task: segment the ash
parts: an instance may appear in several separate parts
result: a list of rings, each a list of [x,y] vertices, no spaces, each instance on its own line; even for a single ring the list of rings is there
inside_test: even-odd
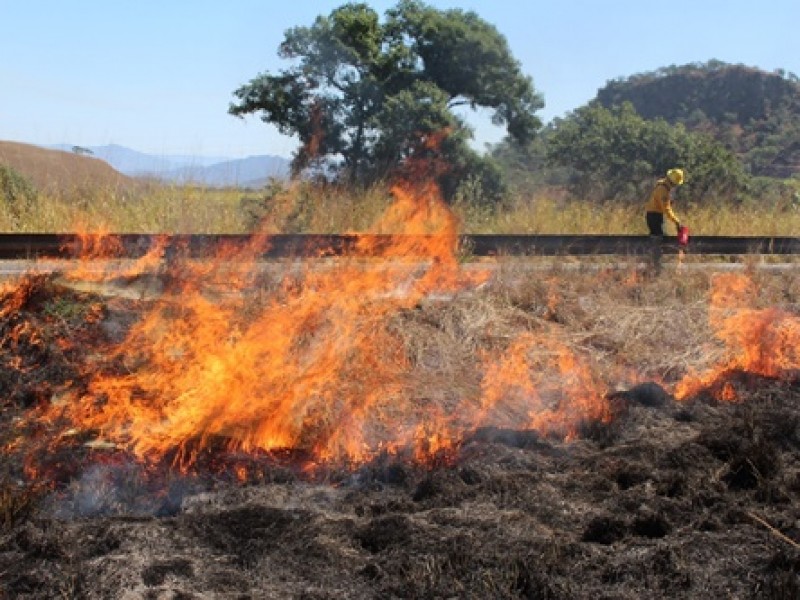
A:
[[[24,598],[679,598],[796,598],[800,592],[800,383],[750,379],[743,402],[720,404],[702,397],[678,404],[649,387],[616,398],[617,417],[609,424],[586,424],[583,438],[567,443],[526,432],[483,429],[465,438],[454,460],[431,469],[387,458],[326,481],[309,481],[282,468],[280,476],[242,484],[224,480],[185,481],[148,503],[143,500],[149,484],[134,465],[90,469],[58,498],[51,497],[22,521],[5,530],[0,541],[0,571],[5,597]]]

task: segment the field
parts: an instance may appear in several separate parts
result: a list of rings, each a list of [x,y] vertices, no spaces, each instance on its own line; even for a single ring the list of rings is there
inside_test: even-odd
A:
[[[338,189],[321,190],[300,185],[290,187],[281,193],[157,186],[153,185],[131,197],[110,190],[76,198],[69,194],[42,195],[35,206],[30,207],[21,226],[0,210],[0,230],[10,232],[55,232],[92,230],[141,233],[249,233],[259,226],[273,233],[336,233],[368,230],[393,201],[385,189],[377,188],[355,193]],[[557,193],[543,193],[537,196],[513,198],[509,207],[495,211],[463,204],[453,206],[465,233],[638,234],[646,233],[641,207],[564,199]],[[676,206],[678,213],[690,226],[693,235],[768,236],[792,236],[800,229],[800,212],[792,206],[734,205],[699,199],[687,206]]]
[[[307,262],[290,259],[264,264],[258,259],[270,236],[256,234],[244,248],[224,248],[206,261],[152,252],[136,262],[98,261],[96,255],[62,265],[55,273],[35,272],[2,283],[0,302],[0,594],[20,598],[797,598],[800,586],[800,277],[754,257],[734,267],[671,262],[657,279],[631,260],[540,263],[509,257],[469,263],[455,253],[458,232],[640,233],[638,208],[593,205],[551,197],[516,200],[502,212],[487,212],[473,205],[444,206],[431,185],[352,193],[299,186],[254,193],[150,187],[131,196],[95,191],[80,197],[54,191],[5,223],[12,230],[173,232],[435,232],[421,247],[399,238],[387,248],[355,247],[354,255]],[[785,235],[798,230],[793,208],[695,207],[696,234]],[[113,235],[97,248],[114,253]]]
[[[284,185],[277,183],[262,190],[219,189],[166,185],[124,177],[98,159],[21,144],[0,141],[0,164],[9,165],[27,178],[38,192],[34,201],[18,206],[0,200],[0,232],[49,232],[92,231],[126,233],[249,233],[257,230],[269,233],[336,233],[372,230],[393,201],[389,185],[378,185],[362,190],[298,183]],[[534,193],[511,194],[503,206],[491,209],[481,205],[480,198],[459,198],[453,206],[463,233],[646,234],[641,206],[622,203],[600,202],[593,198],[566,199],[562,190],[542,189]],[[755,198],[736,203],[715,198],[689,196],[676,204],[676,211],[690,227],[693,235],[768,236],[791,236],[800,230],[800,210],[796,201],[784,198]]]
[[[800,511],[795,500],[800,490],[800,356],[800,284],[795,276],[751,266],[747,273],[673,272],[665,279],[649,279],[636,269],[567,269],[559,266],[533,273],[509,258],[483,282],[454,265],[462,279],[446,293],[428,286],[432,269],[399,269],[410,279],[361,302],[354,308],[324,295],[326,282],[373,276],[375,268],[360,259],[300,273],[289,263],[284,274],[248,279],[241,303],[226,296],[214,271],[207,271],[202,290],[186,283],[193,264],[173,271],[109,278],[121,292],[145,278],[160,289],[160,298],[138,299],[74,291],[87,273],[30,276],[7,285],[0,299],[3,390],[0,580],[7,597],[282,598],[707,598],[795,598],[800,590]],[[274,353],[286,361],[276,375],[273,351],[252,347],[263,316],[304,321],[305,337]],[[267,411],[280,422],[279,404],[292,414],[289,444],[245,452],[253,415]],[[290,370],[312,355],[331,368],[311,396],[294,395],[284,387],[312,389],[313,372]],[[354,453],[332,430],[358,417],[368,452]],[[199,428],[173,440],[157,424],[190,406],[204,414],[179,413]],[[226,357],[245,368],[220,380],[211,365]],[[159,362],[157,348],[167,331],[172,368]],[[215,427],[221,405],[241,418]],[[200,305],[189,294],[193,289],[214,303]],[[154,422],[145,411],[158,405],[162,411]],[[337,352],[348,358],[331,366]]]

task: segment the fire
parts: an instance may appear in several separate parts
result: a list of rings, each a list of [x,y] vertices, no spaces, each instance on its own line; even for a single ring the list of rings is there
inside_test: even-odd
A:
[[[363,461],[382,451],[415,446],[421,454],[433,453],[451,444],[452,434],[437,406],[421,404],[406,396],[408,357],[390,326],[392,316],[413,307],[430,292],[454,291],[485,279],[487,274],[464,274],[456,261],[457,220],[442,202],[434,185],[415,190],[400,186],[394,190],[396,201],[375,229],[392,232],[392,243],[380,248],[369,247],[370,239],[358,242],[353,254],[318,266],[308,265],[299,273],[287,274],[272,294],[256,298],[247,287],[253,282],[258,242],[233,257],[227,252],[212,263],[184,264],[181,288],[163,296],[116,351],[116,360],[125,366],[125,372],[96,374],[82,400],[69,408],[70,416],[80,427],[98,430],[104,438],[121,443],[143,458],[158,458],[178,447],[177,462],[186,467],[195,460],[197,451],[221,438],[233,449],[247,452],[299,448],[311,451],[318,460]],[[219,270],[232,260],[252,270],[226,280],[241,287],[222,297],[211,297],[202,285],[219,276]]]
[[[605,420],[609,418],[608,407],[604,401],[605,387],[599,380],[590,364],[576,355],[555,333],[539,336],[526,332],[514,340],[499,362],[489,357],[482,385],[480,425],[487,422],[502,427],[534,429],[541,432],[555,434],[568,438],[573,437],[579,424],[586,420]]]
[[[115,277],[123,278],[134,277],[155,270],[163,259],[167,241],[167,236],[156,237],[152,247],[142,256],[134,260],[125,259],[126,251],[120,238],[102,230],[97,230],[92,232],[82,231],[78,235],[70,251],[81,259],[76,265],[64,270],[65,277],[72,281],[96,282]]]
[[[475,363],[467,383],[449,380],[447,370],[421,376],[400,329],[403,319],[427,299],[477,287],[488,279],[489,271],[462,270],[457,259],[458,221],[432,182],[394,187],[394,201],[371,231],[390,235],[377,246],[374,236],[360,236],[347,256],[295,263],[270,281],[259,258],[270,242],[268,234],[254,234],[245,247],[222,247],[209,259],[199,260],[179,255],[169,257],[169,284],[160,296],[141,304],[150,308],[128,330],[124,341],[94,351],[78,383],[59,392],[67,401],[51,402],[44,415],[30,413],[43,429],[39,452],[29,461],[29,476],[41,478],[60,447],[133,454],[143,462],[168,463],[186,471],[200,464],[224,465],[238,482],[259,478],[258,461],[265,457],[301,458],[306,473],[323,464],[356,465],[386,454],[398,454],[426,464],[448,458],[470,431],[486,426],[534,430],[566,440],[575,436],[585,421],[606,421],[611,418],[600,371],[585,353],[578,352],[561,326],[553,323],[498,342],[490,335],[478,350],[464,349],[467,364]],[[86,263],[64,277],[75,279],[111,278],[136,274],[164,268],[165,239],[139,260],[111,262],[108,270],[87,269]],[[124,246],[110,235],[85,235],[80,244],[88,263],[124,255]],[[548,307],[554,313],[560,300],[558,279],[549,279]],[[18,310],[22,299],[9,292],[0,313]],[[98,445],[89,448],[85,441],[91,436]],[[59,429],[80,434],[58,435]],[[101,318],[91,310],[85,318]]]
[[[93,351],[81,374],[71,372],[48,404],[29,411],[26,428],[2,450],[19,454],[33,447],[25,467],[29,479],[56,479],[64,456],[81,448],[89,463],[105,452],[188,469],[201,465],[221,468],[241,483],[258,479],[263,458],[299,462],[306,474],[325,464],[353,466],[386,454],[401,454],[424,464],[448,459],[472,430],[488,426],[531,430],[571,440],[586,422],[608,422],[612,417],[601,372],[587,352],[579,351],[563,325],[540,321],[538,330],[498,338],[488,331],[476,350],[463,349],[472,372],[456,371],[469,382],[454,381],[449,370],[422,374],[401,332],[403,321],[427,298],[473,288],[486,281],[490,273],[462,270],[456,257],[458,223],[432,183],[414,187],[402,184],[393,190],[395,201],[372,229],[391,237],[375,247],[375,237],[360,236],[348,256],[295,263],[267,283],[259,257],[270,243],[268,234],[253,235],[245,247],[223,247],[209,260],[171,257],[169,285],[160,296],[141,305],[151,307],[129,330],[125,341]],[[737,399],[730,373],[747,372],[780,379],[800,369],[800,317],[776,307],[756,308],[759,291],[752,280],[737,274],[714,277],[709,310],[709,323],[728,351],[725,361],[684,378],[675,389],[680,399],[710,388],[721,400]],[[22,338],[28,346],[70,350],[81,341],[45,343],[20,314],[33,291],[5,286],[0,314],[10,324],[1,332],[9,345]],[[89,262],[124,252],[119,242],[97,235],[81,243]],[[163,267],[164,244],[159,244],[140,261],[120,263],[129,273]],[[547,307],[554,314],[560,301],[559,280],[548,279]],[[101,320],[102,307],[84,312],[86,322]],[[83,265],[66,277],[97,277]]]
[[[167,460],[187,470],[210,450],[222,447],[238,455],[299,451],[313,463],[359,464],[384,453],[402,453],[423,462],[448,454],[471,429],[486,425],[532,428],[569,438],[583,419],[605,418],[602,386],[589,365],[549,331],[540,337],[525,333],[507,347],[501,358],[484,355],[480,383],[457,398],[425,393],[413,379],[412,361],[394,323],[399,315],[415,307],[430,294],[452,293],[484,283],[490,273],[461,270],[456,256],[458,223],[432,183],[417,186],[399,185],[393,191],[395,200],[373,231],[390,234],[391,242],[374,248],[374,237],[360,237],[352,253],[341,258],[312,261],[286,273],[267,290],[255,286],[259,273],[258,256],[269,243],[268,235],[255,235],[246,248],[222,248],[215,258],[205,261],[187,260],[172,265],[180,274],[120,343],[74,401],[52,408],[80,431],[95,431],[100,438],[145,460]],[[147,265],[164,251],[159,246],[137,266]],[[237,467],[234,475],[241,480],[249,478],[249,469]],[[226,294],[213,291],[227,285]]]
[[[730,373],[738,371],[773,378],[781,378],[795,374],[800,367],[800,317],[777,307],[755,308],[759,290],[749,277],[738,274],[721,274],[714,278],[710,301],[709,320],[717,338],[725,345],[727,352],[725,360],[702,372],[692,372],[679,382],[675,389],[676,397],[686,398],[704,389],[718,390],[715,395],[722,400],[736,400],[736,392],[726,379]]]

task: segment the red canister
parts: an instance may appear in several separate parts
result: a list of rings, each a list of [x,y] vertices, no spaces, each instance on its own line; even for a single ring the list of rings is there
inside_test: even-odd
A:
[[[680,226],[678,229],[677,236],[678,244],[682,246],[688,245],[689,239],[689,231],[688,227],[684,226]]]

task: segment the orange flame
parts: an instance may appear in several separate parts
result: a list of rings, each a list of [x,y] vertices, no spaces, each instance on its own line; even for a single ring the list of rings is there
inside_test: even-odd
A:
[[[121,237],[102,231],[79,233],[71,251],[81,259],[77,264],[70,263],[70,267],[64,270],[64,275],[66,279],[74,281],[88,281],[97,282],[115,278],[134,277],[155,270],[163,258],[167,240],[167,236],[158,236],[154,238],[154,244],[140,257],[134,260],[122,259],[127,255]]]
[[[751,279],[741,274],[722,274],[714,277],[709,310],[709,320],[717,338],[725,344],[727,355],[722,362],[700,373],[690,373],[676,386],[675,393],[679,399],[686,398],[704,389],[719,388],[718,399],[731,401],[737,397],[732,385],[718,385],[729,373],[739,371],[772,378],[782,378],[796,372],[800,367],[800,317],[776,307],[760,309],[752,308],[756,303],[758,292],[757,288]]]
[[[482,385],[482,420],[505,427],[524,427],[569,438],[573,437],[579,424],[585,420],[606,420],[610,417],[604,397],[604,387],[594,373],[590,364],[576,355],[569,347],[554,336],[535,337],[530,333],[524,333],[514,340],[501,361],[488,363]]]
[[[243,451],[303,448],[313,452],[320,460],[362,461],[381,451],[422,444],[430,452],[445,446],[440,428],[428,422],[436,407],[418,405],[403,397],[409,358],[389,327],[390,316],[415,305],[430,292],[456,290],[485,279],[487,274],[467,275],[460,270],[454,254],[457,241],[457,220],[439,198],[437,188],[430,184],[417,193],[402,185],[393,190],[397,200],[378,225],[379,230],[400,231],[385,248],[371,248],[372,238],[359,239],[354,254],[317,269],[308,265],[301,274],[287,275],[274,294],[255,301],[245,286],[253,280],[245,275],[234,282],[244,287],[223,298],[208,298],[200,283],[214,278],[219,263],[184,266],[197,269],[174,295],[166,296],[132,330],[117,355],[130,372],[96,377],[72,417],[86,427],[99,429],[105,437],[128,445],[140,457],[158,457],[175,448],[183,448],[179,460],[184,466],[192,462],[198,449],[221,437]]]
[[[570,439],[584,420],[609,420],[604,387],[592,363],[575,351],[557,327],[539,334],[522,333],[497,355],[488,351],[475,357],[476,371],[472,387],[427,393],[413,378],[414,364],[403,339],[396,331],[398,316],[435,294],[450,294],[485,282],[490,272],[462,270],[456,257],[458,221],[428,179],[438,168],[428,166],[416,185],[400,184],[392,190],[395,201],[372,229],[389,237],[360,236],[347,256],[297,264],[263,286],[265,274],[259,258],[270,242],[266,234],[253,235],[245,247],[223,247],[208,260],[172,260],[170,285],[104,362],[93,359],[88,383],[70,391],[70,401],[51,405],[51,413],[43,416],[78,431],[96,431],[113,448],[128,449],[143,460],[172,460],[180,468],[188,468],[207,451],[222,447],[256,456],[290,449],[319,462],[361,463],[384,453],[406,453],[419,461],[437,459],[456,447],[470,430],[484,426],[528,428]],[[133,263],[113,264],[100,272],[82,267],[67,277],[90,279],[120,277],[120,265],[128,276],[161,267],[166,238]],[[87,262],[119,258],[125,251],[120,240],[103,234],[86,234],[79,243]],[[242,482],[258,475],[245,461],[233,473]],[[555,311],[560,300],[556,281],[550,281],[549,307]],[[15,309],[14,296],[0,311]]]

